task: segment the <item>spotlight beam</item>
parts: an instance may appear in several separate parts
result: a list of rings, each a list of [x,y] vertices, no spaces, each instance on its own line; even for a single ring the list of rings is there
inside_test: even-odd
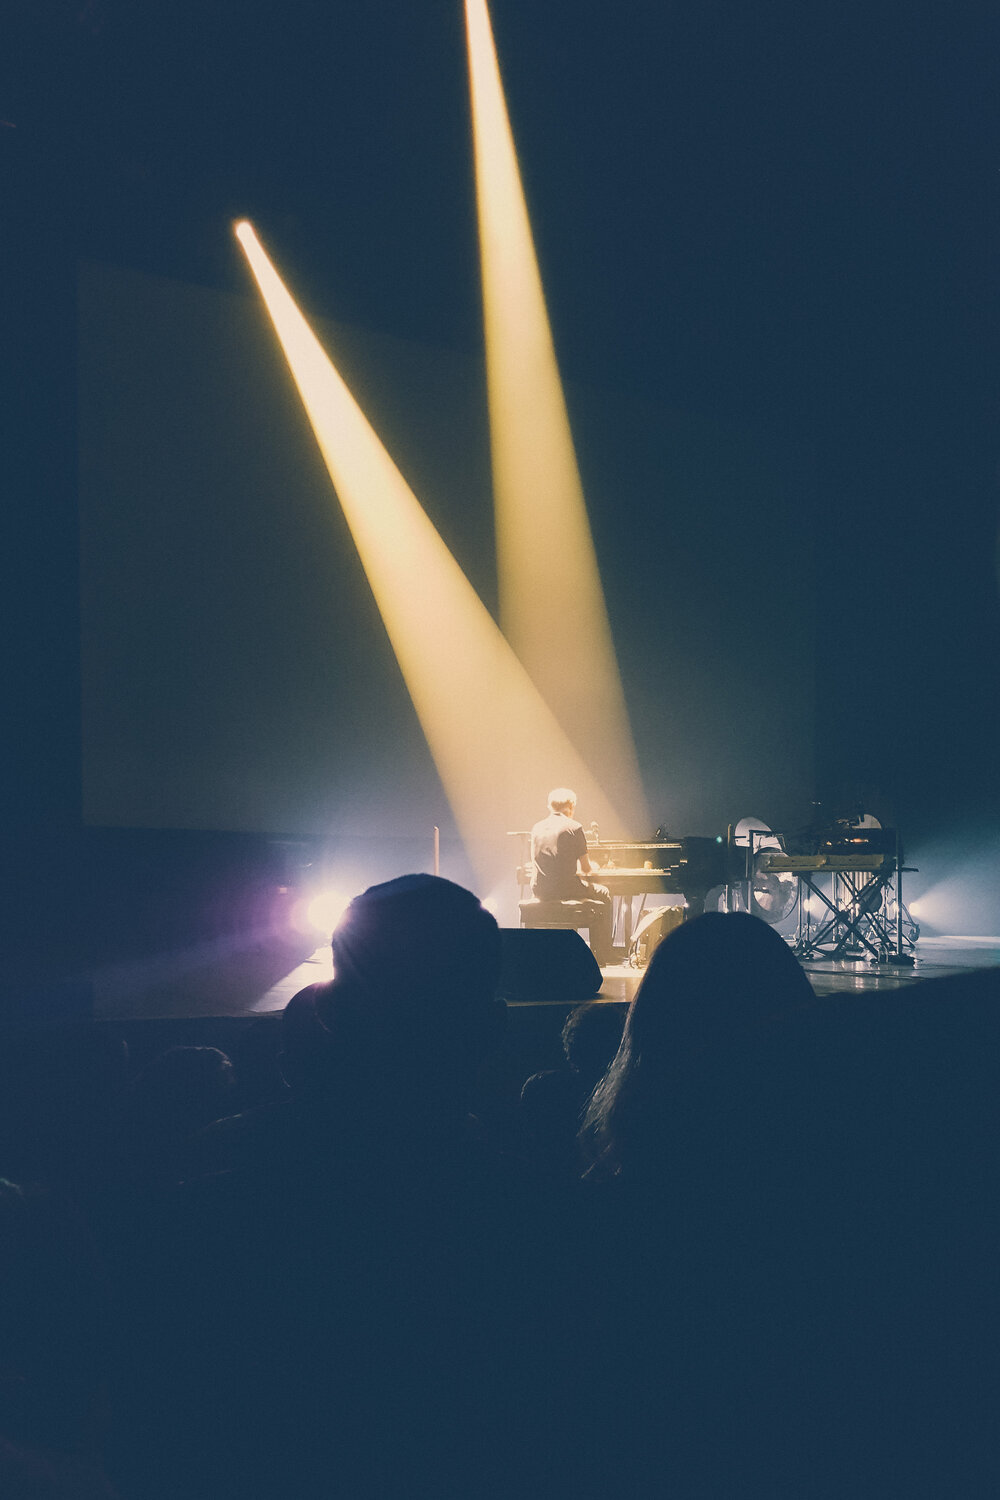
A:
[[[636,827],[647,825],[640,778],[584,497],[486,2],[465,0],[469,60],[502,629],[574,744],[585,747],[605,785],[615,786]]]
[[[624,829],[622,819],[555,719],[415,497],[289,293],[248,222],[235,227],[312,426],[472,864],[485,883],[510,876],[513,852],[504,837],[506,829],[527,826],[551,784],[575,784],[584,810],[608,829]]]

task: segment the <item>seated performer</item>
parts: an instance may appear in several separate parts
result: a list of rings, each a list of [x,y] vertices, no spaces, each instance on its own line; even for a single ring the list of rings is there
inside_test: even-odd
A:
[[[530,856],[534,866],[532,896],[541,901],[584,901],[591,908],[592,920],[588,927],[592,949],[600,965],[606,966],[612,958],[612,906],[609,889],[581,878],[592,873],[583,826],[574,819],[577,793],[567,788],[557,788],[550,792],[548,799],[549,815],[532,827]]]

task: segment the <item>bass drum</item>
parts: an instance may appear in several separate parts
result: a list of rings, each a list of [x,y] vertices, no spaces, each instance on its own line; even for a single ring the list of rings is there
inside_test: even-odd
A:
[[[771,925],[779,924],[793,912],[798,899],[798,881],[796,876],[787,872],[774,872],[769,869],[768,854],[784,852],[781,840],[765,823],[756,818],[743,818],[735,827],[733,843],[752,851],[750,878],[734,881],[731,894],[732,910],[748,911]]]
[[[772,851],[764,850],[755,857],[752,879],[749,883],[744,880],[734,884],[732,888],[732,909],[741,912],[748,911],[771,925],[776,925],[791,915],[798,901],[798,881],[796,875],[786,872],[772,872],[767,867],[767,855]]]
[[[634,929],[628,955],[628,962],[635,967],[644,968],[648,963],[654,950],[667,935],[684,921],[685,909],[680,906],[666,906],[645,911]]]

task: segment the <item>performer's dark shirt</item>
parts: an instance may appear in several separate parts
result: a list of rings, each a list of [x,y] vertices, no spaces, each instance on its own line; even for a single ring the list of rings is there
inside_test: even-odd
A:
[[[532,855],[536,868],[536,877],[532,888],[535,896],[541,900],[563,900],[572,899],[580,894],[581,884],[577,871],[578,859],[587,857],[587,844],[583,825],[561,813],[552,813],[534,826],[531,833]]]

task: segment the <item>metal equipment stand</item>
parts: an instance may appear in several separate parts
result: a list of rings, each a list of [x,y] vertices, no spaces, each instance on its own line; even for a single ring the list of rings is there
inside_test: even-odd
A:
[[[855,959],[904,965],[913,965],[912,945],[904,934],[900,851],[897,837],[895,856],[862,856],[825,859],[821,868],[799,871],[800,894],[799,925],[794,950],[800,958]],[[824,909],[815,925],[810,906],[810,897]],[[889,896],[894,895],[895,915],[890,914]],[[824,876],[831,880],[828,890],[820,883]]]

